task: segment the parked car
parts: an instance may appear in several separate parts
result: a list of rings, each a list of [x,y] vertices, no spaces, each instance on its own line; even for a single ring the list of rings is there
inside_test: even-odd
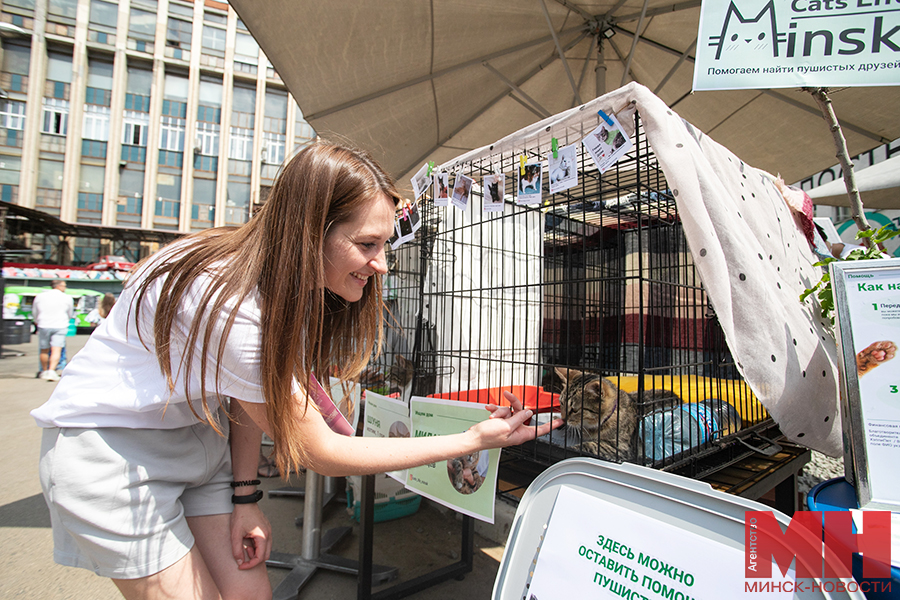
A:
[[[124,256],[112,255],[100,256],[98,262],[87,265],[87,269],[102,271],[110,270],[123,271],[128,271],[136,264],[128,261]]]

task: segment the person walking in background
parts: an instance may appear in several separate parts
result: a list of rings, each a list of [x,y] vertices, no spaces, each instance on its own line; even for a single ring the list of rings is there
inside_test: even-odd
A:
[[[66,341],[70,320],[74,318],[74,302],[72,298],[64,293],[68,284],[62,280],[54,280],[51,284],[51,289],[37,295],[33,302],[32,315],[38,331],[40,359],[42,368],[41,379],[49,381],[58,381],[60,377],[56,371]]]

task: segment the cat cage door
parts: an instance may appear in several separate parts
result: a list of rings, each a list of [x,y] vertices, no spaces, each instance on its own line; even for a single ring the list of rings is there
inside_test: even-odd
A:
[[[542,319],[543,235],[544,214],[539,210],[522,210],[508,194],[502,212],[483,212],[480,186],[475,186],[473,197],[466,211],[449,208],[437,227],[432,256],[428,263],[423,295],[423,310],[426,321],[434,325],[435,392],[443,393],[509,385],[540,385],[539,353]]]

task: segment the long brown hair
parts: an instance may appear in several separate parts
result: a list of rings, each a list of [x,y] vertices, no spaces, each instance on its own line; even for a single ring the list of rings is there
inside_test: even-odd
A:
[[[324,241],[330,226],[350,219],[364,205],[385,194],[397,204],[401,199],[391,179],[366,152],[321,141],[301,151],[284,167],[261,210],[243,227],[210,229],[190,237],[180,252],[152,267],[139,286],[135,304],[135,322],[140,323],[139,312],[152,281],[163,278],[154,319],[154,343],[158,361],[171,391],[176,377],[183,377],[186,394],[189,386],[193,350],[199,346],[205,359],[200,362],[201,402],[205,420],[219,429],[208,405],[206,383],[211,360],[215,360],[215,383],[219,387],[219,369],[228,336],[240,305],[250,294],[258,293],[261,312],[261,383],[276,449],[275,461],[282,474],[300,467],[306,457],[298,427],[298,419],[308,407],[292,401],[292,383],[295,378],[305,392],[315,372],[327,386],[330,373],[345,380],[355,380],[381,345],[382,327],[381,276],[371,277],[359,302],[348,302],[324,288]],[[184,353],[173,372],[170,340],[183,298],[197,277],[213,274],[210,285],[201,293],[199,313],[192,315]],[[215,331],[215,315],[226,310],[229,316],[223,331]]]

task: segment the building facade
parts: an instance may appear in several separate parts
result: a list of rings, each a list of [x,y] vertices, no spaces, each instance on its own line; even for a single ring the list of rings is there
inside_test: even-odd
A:
[[[208,0],[1,0],[2,36],[0,90],[0,199],[45,212],[70,223],[188,232],[224,225],[241,225],[263,201],[285,157],[314,140],[315,134],[269,61],[233,10],[225,3]],[[75,240],[71,249],[73,264],[93,262],[105,250],[101,240]],[[130,259],[146,252],[132,247]]]

